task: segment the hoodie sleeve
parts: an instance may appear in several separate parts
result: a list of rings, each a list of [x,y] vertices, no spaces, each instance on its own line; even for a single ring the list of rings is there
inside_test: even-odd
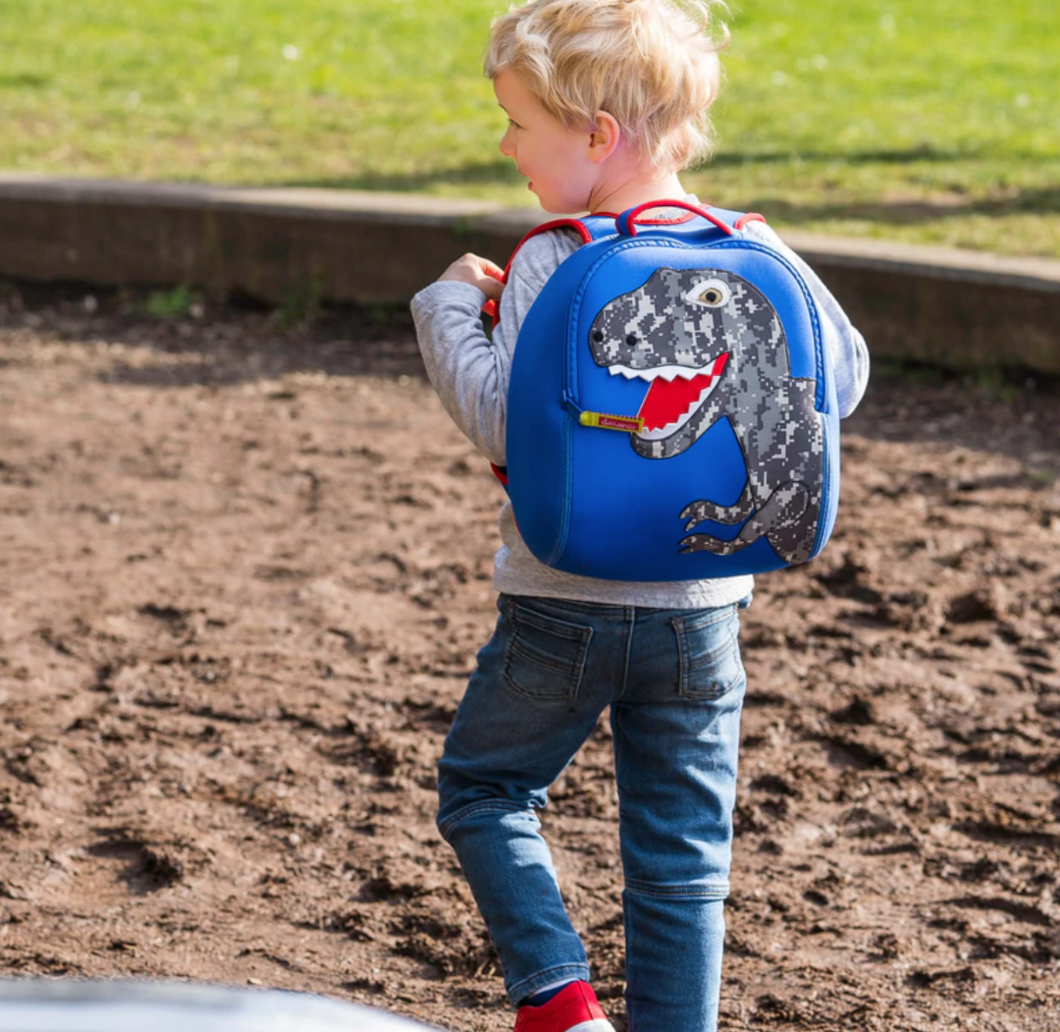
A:
[[[461,282],[437,281],[418,293],[413,299],[411,307],[426,372],[446,411],[469,440],[491,461],[502,467],[505,463],[505,432],[508,389],[512,359],[520,328],[542,287],[561,262],[579,246],[579,238],[569,231],[555,230],[531,238],[515,257],[499,304],[500,320],[490,336],[483,327],[481,309],[486,297],[477,287]]]

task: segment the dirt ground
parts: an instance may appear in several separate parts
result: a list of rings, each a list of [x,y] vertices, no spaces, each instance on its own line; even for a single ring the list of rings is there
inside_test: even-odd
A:
[[[378,1005],[461,1032],[510,1029],[495,960],[453,859],[433,827],[435,761],[470,668],[494,618],[490,573],[500,488],[443,413],[423,377],[407,321],[328,312],[309,329],[285,330],[275,314],[218,307],[199,318],[151,319],[129,299],[5,291],[0,309],[0,965],[8,974],[162,976],[303,989]],[[843,503],[834,542],[810,567],[762,577],[743,629],[748,678],[722,1029],[1019,1032],[1060,1028],[1060,393],[1055,386],[878,373],[866,402],[845,429]],[[584,933],[604,1003],[624,1031],[620,888],[608,731],[604,725],[555,788],[545,820],[574,920]]]

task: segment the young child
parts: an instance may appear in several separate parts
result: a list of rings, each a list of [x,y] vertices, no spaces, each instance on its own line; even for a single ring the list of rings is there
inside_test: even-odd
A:
[[[604,708],[610,707],[619,806],[626,952],[626,998],[631,1032],[711,1032],[717,1024],[741,706],[746,682],[738,646],[738,611],[750,603],[752,577],[657,583],[604,581],[557,572],[531,556],[505,504],[494,578],[500,615],[493,636],[482,650],[446,742],[439,768],[439,831],[454,848],[501,960],[518,1032],[614,1032],[591,989],[588,959],[566,913],[536,812],[547,802],[547,790],[589,736]],[[621,212],[643,202],[688,197],[677,174],[703,154],[709,143],[708,110],[718,91],[719,65],[709,0],[533,0],[494,21],[485,66],[509,123],[500,144],[547,212]],[[508,379],[519,328],[546,279],[582,242],[567,229],[536,235],[519,252],[502,289],[498,265],[467,254],[415,298],[412,306],[426,369],[449,415],[489,460],[503,467]],[[803,274],[820,306],[842,417],[853,411],[866,386],[868,363],[864,342],[816,276],[762,223],[750,223],[745,231],[785,253]],[[479,313],[486,299],[498,300],[501,318],[491,340],[483,331]]]

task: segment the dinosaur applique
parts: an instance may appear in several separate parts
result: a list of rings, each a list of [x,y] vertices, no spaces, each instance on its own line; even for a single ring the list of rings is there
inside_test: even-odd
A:
[[[791,377],[787,340],[779,317],[764,295],[745,279],[724,270],[677,270],[661,268],[642,286],[611,301],[597,315],[589,332],[593,360],[612,374],[651,383],[638,413],[644,428],[629,436],[634,452],[647,459],[668,459],[688,450],[718,421],[727,418],[739,443],[748,475],[741,494],[734,504],[724,505],[708,499],[692,501],[680,514],[688,534],[680,543],[682,553],[705,551],[729,556],[765,536],[779,556],[790,563],[804,562],[812,556],[821,505],[825,448],[820,416],[814,408],[815,380]],[[705,532],[688,533],[704,521],[743,526],[732,541]]]

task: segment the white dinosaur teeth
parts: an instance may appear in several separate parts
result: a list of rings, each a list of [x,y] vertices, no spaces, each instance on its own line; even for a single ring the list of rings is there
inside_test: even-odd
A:
[[[698,368],[674,365],[661,366],[648,369],[634,369],[624,364],[615,364],[608,367],[610,375],[621,375],[627,379],[637,378],[650,381],[658,377],[664,378],[667,382],[671,382],[678,377],[687,380],[709,372],[713,367],[713,363],[706,366]]]
[[[701,391],[697,400],[691,404],[689,408],[674,421],[660,428],[641,431],[637,436],[643,440],[651,441],[664,439],[671,436],[686,425],[701,408],[708,398],[714,391],[718,381],[714,381]]]

